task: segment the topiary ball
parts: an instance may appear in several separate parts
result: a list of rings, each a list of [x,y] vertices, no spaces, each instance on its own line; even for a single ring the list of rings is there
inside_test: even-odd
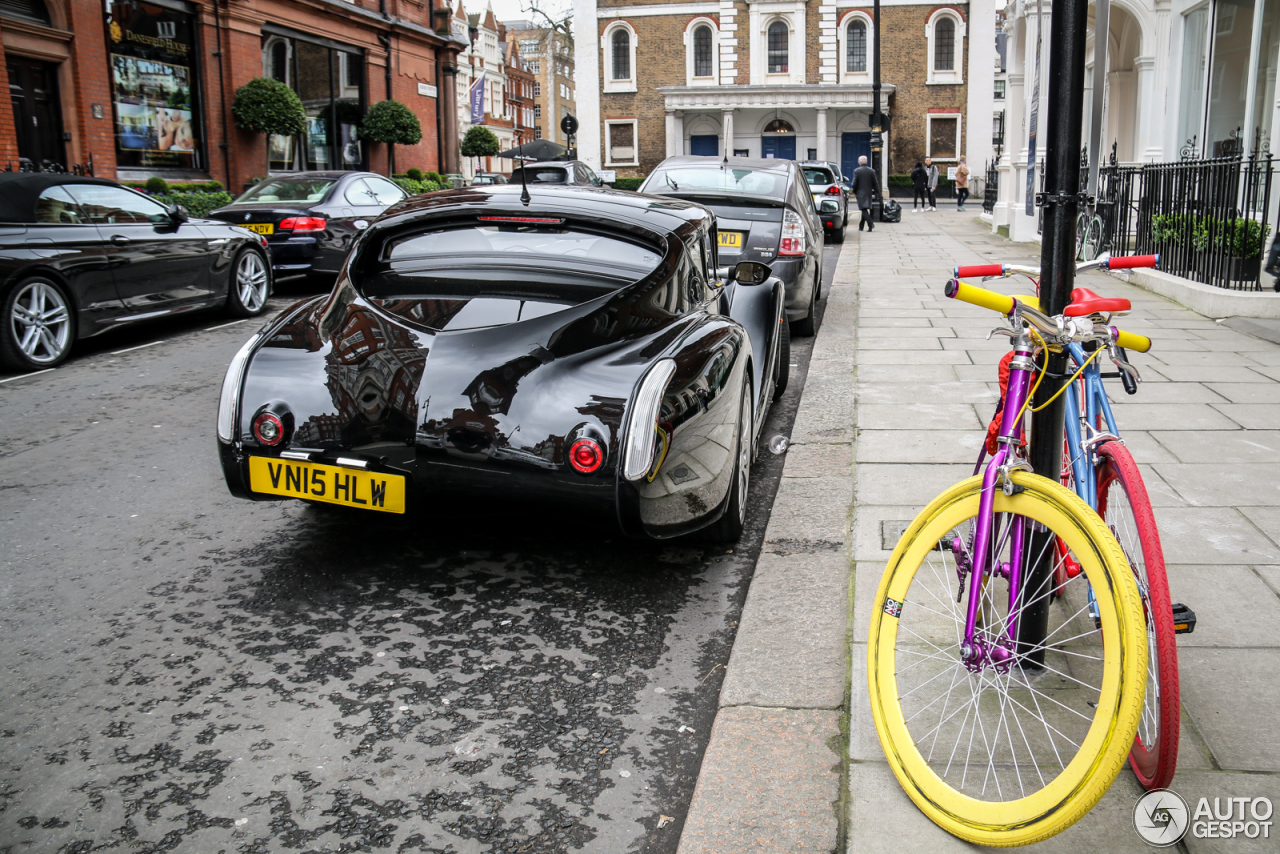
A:
[[[257,133],[292,135],[303,133],[306,129],[306,115],[304,106],[296,93],[288,86],[280,81],[259,77],[251,80],[236,90],[231,110],[237,127]]]
[[[169,190],[168,183],[161,176],[151,176],[145,183],[144,188],[147,193],[154,195],[163,195],[168,194]]]
[[[361,125],[360,136],[374,142],[408,145],[417,144],[422,138],[421,125],[416,115],[401,102],[389,99],[376,103],[369,108]]]

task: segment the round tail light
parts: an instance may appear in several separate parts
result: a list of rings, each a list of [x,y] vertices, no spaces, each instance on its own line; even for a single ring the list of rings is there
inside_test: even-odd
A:
[[[598,470],[604,461],[603,450],[595,440],[588,438],[581,438],[574,442],[569,449],[569,462],[575,470],[584,474],[591,474]]]
[[[252,427],[255,438],[264,445],[275,446],[283,440],[285,431],[283,423],[279,417],[269,412],[263,412],[255,418]]]

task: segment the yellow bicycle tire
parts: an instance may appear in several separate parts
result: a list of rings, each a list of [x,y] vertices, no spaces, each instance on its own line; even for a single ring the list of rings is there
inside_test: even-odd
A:
[[[911,736],[899,701],[896,666],[898,619],[886,612],[906,600],[906,591],[934,545],[958,524],[976,516],[982,485],[980,475],[961,482],[939,496],[919,514],[901,538],[890,559],[874,599],[868,642],[868,680],[873,720],[888,763],[909,797],[925,815],[949,833],[973,843],[991,846],[1018,846],[1040,841],[1061,832],[1087,813],[1107,791],[1127,760],[1141,716],[1147,669],[1146,633],[1139,591],[1121,548],[1103,522],[1075,493],[1041,476],[1016,471],[1012,480],[1023,490],[1012,496],[997,493],[994,512],[1016,514],[1048,526],[1074,552],[1096,594],[1100,619],[1103,654],[1101,689],[1095,715],[1078,752],[1060,773],[1040,789],[1013,801],[981,800],[955,790],[930,767]]]

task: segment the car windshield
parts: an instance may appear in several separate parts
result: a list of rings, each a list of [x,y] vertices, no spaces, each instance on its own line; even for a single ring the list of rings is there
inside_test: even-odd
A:
[[[232,203],[238,205],[277,202],[320,202],[336,182],[335,178],[319,178],[291,177],[268,180],[257,185],[246,192]]]
[[[707,192],[745,194],[782,198],[785,194],[788,179],[784,172],[761,171],[745,168],[722,167],[718,166],[679,166],[658,170],[647,184],[647,191],[659,193],[690,193]]]
[[[508,183],[520,183],[523,179],[530,183],[568,184],[568,174],[566,169],[561,167],[524,167],[513,170]]]
[[[811,185],[822,185],[836,183],[833,174],[828,170],[821,168],[804,167],[804,171],[807,182]]]

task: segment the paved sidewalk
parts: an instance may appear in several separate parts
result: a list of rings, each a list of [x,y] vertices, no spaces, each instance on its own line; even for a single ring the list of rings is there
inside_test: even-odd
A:
[[[969,474],[997,396],[996,363],[1008,345],[984,339],[998,317],[943,297],[942,287],[953,265],[993,261],[1039,263],[1039,246],[1011,244],[970,215],[948,210],[912,215],[851,240],[841,255],[791,439],[792,444],[724,682],[721,704],[680,845],[680,853],[960,852],[978,850],[941,831],[918,812],[887,769],[870,717],[865,671],[868,604],[899,531],[938,491]],[[1119,392],[1115,412],[1156,506],[1174,599],[1194,607],[1200,620],[1195,634],[1179,638],[1183,715],[1179,770],[1172,787],[1195,808],[1199,798],[1266,797],[1280,805],[1280,429],[1280,345],[1242,332],[1248,323],[1221,324],[1134,286],[1095,272],[1079,282],[1101,293],[1131,298],[1135,310],[1122,324],[1156,339],[1152,354],[1132,356],[1145,381],[1134,398]],[[1140,790],[1127,768],[1089,816],[1035,850],[1113,854],[1148,850],[1132,827],[1132,809]],[[1186,839],[1177,850],[1192,852],[1280,851],[1278,814],[1267,840]]]
[[[1195,808],[1199,797],[1267,797],[1280,804],[1280,679],[1280,415],[1280,346],[1229,328],[1106,274],[1092,273],[1077,281],[1099,293],[1130,298],[1135,311],[1120,324],[1155,339],[1152,353],[1132,355],[1144,381],[1133,398],[1116,387],[1115,413],[1129,447],[1142,468],[1159,523],[1173,598],[1192,606],[1200,620],[1195,634],[1179,637],[1183,716],[1179,769],[1172,787]],[[913,216],[862,238],[857,271],[856,421],[853,602],[848,851],[882,851],[885,828],[892,828],[896,851],[948,852],[974,849],[935,827],[914,808],[887,769],[870,716],[865,673],[868,608],[898,528],[944,487],[968,475],[998,394],[996,362],[1007,349],[1005,339],[983,340],[999,319],[989,312],[946,299],[941,290],[951,266],[986,261],[1039,262],[1039,248],[994,236],[973,215],[944,211]],[[1147,851],[1131,826],[1132,805],[1141,792],[1127,768],[1096,808],[1073,828],[1034,848],[1046,851]],[[1280,851],[1275,826],[1270,840],[1184,840],[1186,851]],[[1023,283],[997,288],[1008,293],[1027,292]]]

